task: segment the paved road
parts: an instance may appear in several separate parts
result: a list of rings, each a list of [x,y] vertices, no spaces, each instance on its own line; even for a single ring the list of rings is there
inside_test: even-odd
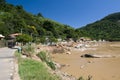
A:
[[[11,79],[14,71],[14,53],[16,49],[12,49],[5,47],[7,48],[0,48],[0,80],[13,80]]]

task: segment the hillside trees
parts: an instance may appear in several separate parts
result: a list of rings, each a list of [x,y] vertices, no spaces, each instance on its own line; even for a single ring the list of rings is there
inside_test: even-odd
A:
[[[18,36],[17,37],[16,41],[19,42],[23,42],[21,43],[25,44],[29,42],[32,42],[32,37],[27,34],[23,34]]]
[[[58,23],[58,22],[45,18],[41,13],[35,14],[34,15],[25,11],[23,7],[20,5],[15,6],[11,4],[5,2],[7,1],[4,0],[0,0],[0,34],[2,34],[6,36],[13,33],[20,33],[21,31],[25,34],[31,35],[31,33],[34,40],[32,41],[35,41],[35,38],[39,38],[43,40],[40,41],[44,41],[44,38],[47,37],[52,37],[56,39],[59,38],[65,39],[72,38],[76,41],[78,38],[83,37],[89,37],[93,39],[97,39],[113,40],[120,40],[120,15],[119,11],[118,13],[111,14],[100,20],[93,23],[87,25],[81,28],[75,29],[68,25]]]
[[[81,31],[81,30],[85,32],[82,34],[90,37],[93,39],[97,39],[96,40],[102,39],[103,40],[104,39],[110,41],[120,41],[120,30],[119,32],[120,28],[120,21],[119,23],[120,19],[120,13],[119,12],[117,13],[111,14],[107,16],[99,21],[97,21],[91,24],[86,25],[86,26],[76,30],[80,31]],[[84,34],[85,33],[87,34]]]
[[[0,0],[0,9],[4,9],[4,7],[6,3],[6,1],[4,0]]]
[[[61,24],[55,21],[45,18],[44,17],[41,13],[39,13],[36,15],[34,15],[25,11],[21,5],[14,6],[14,5],[8,3],[7,4],[5,0],[1,0],[1,3],[0,4],[4,4],[2,5],[0,5],[1,6],[0,9],[0,32],[1,30],[0,34],[6,35],[6,36],[13,33],[20,33],[22,29],[22,33],[25,34],[27,34],[31,36],[32,34],[33,40],[34,42],[37,39],[42,39],[39,41],[44,42],[44,39],[47,37],[51,39],[51,41],[56,42],[56,39],[59,38],[65,39],[68,38],[76,38],[77,34],[76,35],[75,29],[67,25]]]

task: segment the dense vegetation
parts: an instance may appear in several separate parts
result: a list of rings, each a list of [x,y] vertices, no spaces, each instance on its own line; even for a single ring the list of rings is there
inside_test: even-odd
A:
[[[27,40],[28,41],[34,41],[44,43],[47,37],[48,39],[49,37],[49,41],[52,42],[56,42],[57,40],[57,38],[65,39],[72,38],[75,40],[76,40],[81,37],[89,37],[93,39],[100,40],[98,39],[103,39],[113,41],[120,41],[120,13],[117,13],[111,14],[100,20],[93,23],[87,25],[81,28],[77,29],[75,29],[68,25],[58,23],[58,22],[51,20],[46,18],[40,13],[34,15],[25,11],[21,5],[14,6],[14,5],[8,3],[4,0],[0,0],[0,34],[4,34],[2,35],[6,36],[13,33],[23,33],[29,35],[28,37],[33,40]],[[21,36],[17,39],[20,43],[24,38],[25,36],[23,36],[25,35]],[[26,39],[25,41],[26,43]],[[31,37],[33,38],[30,38]]]
[[[89,24],[84,27],[77,29],[80,33],[81,31],[83,35],[86,36],[91,37],[93,39],[100,40],[98,39],[113,41],[120,41],[120,30],[119,32],[120,28],[120,12],[112,14],[111,14],[107,16],[99,21],[97,21],[91,24]]]
[[[44,62],[53,70],[57,69],[56,68],[55,65],[52,61],[47,53],[43,51],[40,52],[36,55]]]
[[[77,37],[75,31],[76,30],[68,25],[62,24],[61,24],[52,20],[48,19],[43,17],[41,13],[39,13],[35,15],[32,14],[25,11],[21,5],[14,6],[14,5],[8,3],[4,0],[0,0],[0,34],[2,34],[6,36],[13,33],[22,33],[27,34],[33,37],[34,40],[32,41],[39,41],[44,42],[45,38],[48,37],[52,40],[55,41],[57,41],[54,39],[59,38],[65,39],[68,38],[75,38]],[[38,39],[39,37],[40,39],[40,40]],[[39,40],[36,40],[37,39]]]

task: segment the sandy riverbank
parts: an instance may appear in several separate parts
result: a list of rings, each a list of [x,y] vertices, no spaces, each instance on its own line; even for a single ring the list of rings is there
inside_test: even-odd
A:
[[[119,57],[120,53],[120,42],[116,42],[112,43],[104,43],[98,46],[91,47],[93,48],[91,49],[87,49],[89,50],[82,51],[78,49],[72,49],[71,53],[73,53],[69,55],[67,54],[53,54],[51,55],[53,60],[61,64],[66,64],[70,66],[63,67],[61,70],[61,71],[66,72],[69,74],[70,74],[76,77],[77,78],[81,76],[84,76],[82,77],[87,78],[88,75],[91,75],[93,78],[93,80],[119,80],[120,78],[120,57],[110,58],[81,58],[80,56],[83,54],[89,53],[93,54],[112,55],[118,55]]]

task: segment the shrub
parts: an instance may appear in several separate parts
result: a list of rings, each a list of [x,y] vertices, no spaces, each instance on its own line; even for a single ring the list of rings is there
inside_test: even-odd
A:
[[[78,80],[84,80],[84,78],[83,77],[79,77]]]
[[[47,62],[47,64],[51,69],[55,70],[56,69],[55,64],[51,61],[49,62]]]
[[[82,78],[84,77],[79,77],[78,80],[92,80],[92,76],[89,75],[87,79]]]
[[[42,51],[36,55],[43,61],[46,62],[47,60],[46,52]]]
[[[22,54],[23,54],[29,57],[33,57],[32,56],[34,52],[34,47],[30,45],[25,45],[27,46],[23,46],[22,49]]]
[[[26,34],[22,34],[22,35],[17,36],[16,41],[19,42],[23,42],[21,43],[25,44],[32,41],[32,37],[30,35]]]
[[[47,63],[46,64],[52,69],[55,70],[56,69],[55,65],[50,59],[46,52],[42,51],[36,55],[43,61]]]

